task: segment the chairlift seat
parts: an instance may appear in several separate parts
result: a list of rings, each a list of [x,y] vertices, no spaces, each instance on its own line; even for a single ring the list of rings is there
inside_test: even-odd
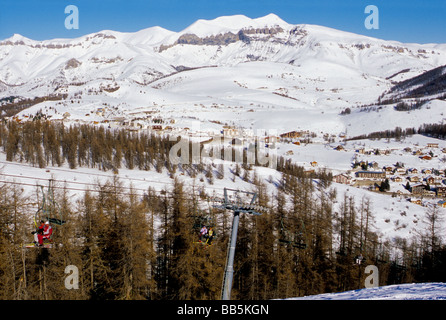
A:
[[[58,225],[60,226],[64,224],[65,224],[66,221],[60,219],[54,218],[48,218],[48,221],[52,224]]]

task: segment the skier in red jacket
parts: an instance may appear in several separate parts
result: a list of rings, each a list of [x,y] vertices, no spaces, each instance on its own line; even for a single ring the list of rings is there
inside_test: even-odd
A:
[[[44,233],[45,225],[43,221],[41,221],[41,223],[37,229],[37,230],[32,232],[34,235],[34,243],[38,245],[42,246],[43,244]]]
[[[43,231],[43,239],[41,240],[46,239],[51,240],[52,230],[53,232],[51,225],[50,226],[49,221],[46,221],[45,224]]]

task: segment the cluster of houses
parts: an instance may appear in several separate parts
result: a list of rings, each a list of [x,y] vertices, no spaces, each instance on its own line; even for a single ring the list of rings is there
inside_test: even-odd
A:
[[[383,191],[380,187],[384,181],[393,182],[393,187],[391,193],[403,194],[410,195],[410,200],[415,203],[421,204],[421,198],[443,199],[436,204],[446,208],[446,176],[444,170],[426,168],[421,170],[417,168],[406,168],[402,165],[398,163],[393,166],[380,167],[376,162],[367,163],[363,161],[353,163],[353,170],[348,173],[342,173],[334,176],[333,181],[339,183],[348,184],[353,186]],[[403,151],[417,157],[427,163],[435,157],[442,153],[446,155],[446,148],[440,150],[438,142],[428,143],[424,147],[404,148]],[[389,149],[370,149],[363,148],[355,150],[357,154],[366,155],[386,155],[390,154],[395,150]],[[343,151],[346,150],[341,144],[334,150]]]
[[[405,190],[405,194],[410,196],[411,202],[421,204],[421,198],[438,198],[443,199],[437,204],[446,208],[446,176],[444,170],[426,168],[421,170],[417,168],[405,168],[401,166],[387,166],[379,168],[376,163],[370,163],[366,164],[367,170],[363,170],[364,166],[363,162],[355,165],[355,167],[351,172],[338,174],[333,177],[333,182],[351,185],[357,187],[364,187],[376,191],[380,190],[381,184],[385,181],[393,182],[401,187],[396,190],[390,190],[391,193],[403,194],[402,190]]]
[[[433,150],[439,149],[439,143],[428,143],[424,148],[421,147],[417,148],[413,148],[407,147],[402,150],[405,152],[411,154],[418,157],[423,160],[431,160],[435,156]],[[356,153],[362,155],[388,155],[395,151],[400,149],[392,149],[386,148],[382,149],[376,148],[360,148],[355,150]],[[343,145],[338,145],[333,149],[340,151],[347,151]],[[446,154],[446,148],[441,149],[441,153]]]
[[[163,132],[171,132],[173,129],[172,125],[176,122],[174,118],[165,119],[152,115],[155,111],[148,111],[138,112],[138,114],[133,114],[131,118],[123,116],[109,116],[114,114],[108,107],[100,107],[89,113],[85,114],[85,117],[97,116],[94,120],[86,121],[95,124],[104,124],[111,128],[124,128],[131,131],[145,130],[149,130],[160,133]],[[63,120],[68,120],[71,115],[67,112],[63,114]]]

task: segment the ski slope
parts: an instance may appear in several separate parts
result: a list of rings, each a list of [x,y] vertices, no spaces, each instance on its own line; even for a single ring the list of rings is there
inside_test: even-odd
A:
[[[332,293],[293,298],[287,300],[446,300],[446,283],[411,283],[409,284],[403,284],[393,285],[371,288],[367,288],[337,293]]]

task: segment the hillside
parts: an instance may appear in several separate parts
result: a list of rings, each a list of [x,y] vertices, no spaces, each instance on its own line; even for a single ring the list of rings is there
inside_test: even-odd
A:
[[[435,97],[445,97],[446,89],[446,66],[440,66],[409,79],[407,79],[396,84],[392,87],[383,99],[392,97],[400,101],[404,99],[416,98],[424,100],[428,97],[434,98]]]

